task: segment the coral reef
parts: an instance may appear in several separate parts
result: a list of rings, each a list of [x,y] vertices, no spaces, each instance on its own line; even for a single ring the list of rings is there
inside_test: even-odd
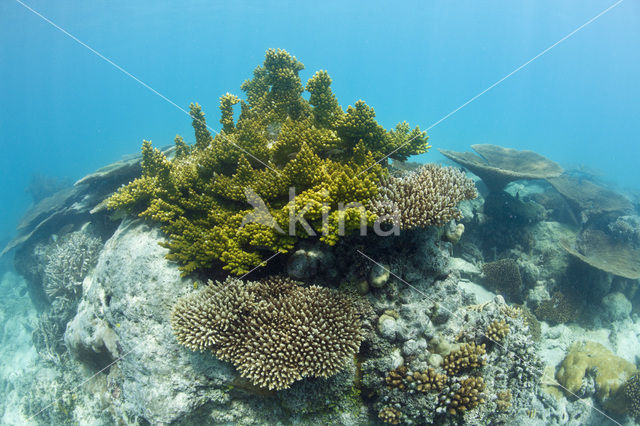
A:
[[[363,207],[378,194],[379,181],[387,172],[376,161],[391,153],[390,158],[404,160],[409,155],[426,152],[429,147],[425,133],[402,122],[393,130],[387,131],[375,121],[375,111],[361,100],[343,112],[331,90],[327,72],[319,71],[308,81],[306,88],[311,95],[308,102],[302,96],[304,89],[298,74],[305,67],[286,51],[269,49],[263,65],[256,68],[252,79],[245,81],[241,87],[247,97],[246,102],[226,93],[220,101],[223,130],[214,136],[209,133],[201,107],[191,104],[196,143],[187,147],[181,138],[176,139],[176,158],[171,162],[147,141],[143,143],[142,176],[119,190],[107,203],[112,208],[120,208],[160,223],[169,240],[164,245],[170,249],[169,259],[177,261],[185,273],[212,268],[220,264],[224,269],[239,275],[262,263],[269,253],[289,252],[299,239],[316,236],[329,245],[335,244],[344,233],[372,224],[376,217]],[[231,107],[238,102],[242,105],[240,116],[234,124]]]
[[[628,405],[627,409],[628,413],[632,416],[637,420],[640,420],[640,375],[636,374],[625,383],[624,388],[624,393],[627,400]]]
[[[504,320],[494,320],[485,331],[485,334],[491,342],[499,342],[509,333],[510,329],[509,324]]]
[[[447,373],[449,375],[456,375],[463,371],[471,370],[472,369],[482,367],[485,363],[483,356],[486,352],[485,348],[485,344],[477,345],[474,343],[465,343],[458,349],[447,355],[444,359],[443,368]]]
[[[180,299],[173,310],[172,325],[179,342],[192,350],[211,350],[222,360],[231,361],[243,377],[247,378],[255,385],[270,389],[284,389],[304,377],[327,377],[337,373],[356,352],[364,336],[359,311],[350,300],[333,290],[316,286],[302,287],[288,279],[274,277],[262,282],[244,282],[230,277],[225,283],[211,283],[201,291]]]
[[[29,342],[24,364],[0,366],[0,409],[12,406],[11,418],[0,412],[1,423],[86,424],[437,424],[598,424],[602,410],[622,423],[640,415],[637,362],[640,344],[637,328],[638,280],[623,275],[637,267],[637,217],[572,203],[583,222],[548,212],[568,203],[545,182],[507,182],[519,175],[517,170],[488,170],[501,161],[502,149],[487,148],[484,170],[492,192],[455,208],[459,200],[476,194],[462,171],[438,166],[417,166],[398,161],[426,147],[426,135],[403,124],[388,132],[376,123],[373,110],[361,101],[343,111],[331,93],[328,73],[319,71],[307,84],[308,102],[299,75],[303,65],[284,51],[269,51],[264,63],[243,86],[245,101],[227,93],[220,98],[221,133],[211,134],[199,104],[191,108],[196,141],[192,146],[177,136],[174,147],[161,152],[145,141],[142,157],[103,170],[40,203],[24,219],[19,237],[6,248],[19,247],[15,262],[26,282],[1,287],[6,297],[0,304],[0,342],[6,350],[17,337]],[[373,208],[345,210],[347,232],[396,209],[403,232],[396,237],[341,235],[339,205],[350,200]],[[319,238],[309,238],[301,221],[294,236],[278,233],[292,214],[309,204],[309,225]],[[224,277],[262,263],[270,253],[292,251],[286,260],[256,271],[252,281]],[[392,167],[374,162],[415,135],[416,143],[398,151]],[[152,221],[107,212],[107,205],[136,213]],[[207,285],[186,276],[188,271],[199,271],[199,279],[220,279]],[[294,186],[302,201],[288,201],[288,186]],[[28,303],[26,291],[38,303],[39,313]],[[500,294],[523,305],[509,305]],[[175,307],[170,322],[166,310]],[[236,104],[241,117],[233,118]],[[451,196],[450,203],[435,200]]]
[[[477,144],[471,146],[479,155],[468,152],[463,153],[440,149],[440,152],[448,158],[462,165],[481,178],[492,192],[500,191],[511,181],[526,179],[543,179],[560,176],[563,170],[558,164],[532,151],[523,151],[486,144]]]
[[[636,371],[635,365],[617,356],[605,347],[598,343],[590,341],[576,342],[571,346],[567,355],[561,364],[556,375],[557,380],[567,389],[574,394],[582,395],[586,377],[590,374],[595,374],[595,396],[602,405],[611,410],[616,410],[616,394]]]
[[[542,321],[546,321],[552,324],[566,323],[576,320],[579,309],[575,302],[573,301],[562,292],[555,292],[550,299],[542,301],[536,309],[535,314],[538,319]]]
[[[516,261],[509,258],[505,258],[497,261],[486,263],[482,265],[482,271],[484,275],[484,281],[490,289],[494,289],[498,294],[503,294],[512,300],[517,300],[521,298],[523,287],[522,279],[518,265]]]
[[[477,192],[474,183],[459,170],[449,167],[445,167],[433,164],[428,164],[415,171],[401,177],[390,176],[384,179],[378,195],[370,203],[370,210],[378,216],[383,218],[402,229],[424,228],[430,226],[441,226],[454,219],[459,219],[463,216],[457,206],[460,201],[476,198]]]

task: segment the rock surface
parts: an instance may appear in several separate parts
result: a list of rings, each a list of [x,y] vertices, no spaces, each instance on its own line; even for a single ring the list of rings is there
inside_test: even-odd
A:
[[[107,364],[116,360],[122,375],[121,389],[126,411],[154,423],[169,423],[187,416],[208,399],[207,388],[218,388],[234,379],[228,366],[215,360],[214,356],[192,354],[178,344],[173,336],[169,319],[171,308],[179,296],[186,294],[194,284],[181,277],[177,265],[165,261],[166,250],[157,244],[163,238],[160,232],[139,220],[125,220],[104,247],[94,271],[85,281],[85,294],[78,308],[78,313],[68,326],[64,339],[74,356],[90,365],[98,361]],[[206,357],[205,363],[197,361]]]

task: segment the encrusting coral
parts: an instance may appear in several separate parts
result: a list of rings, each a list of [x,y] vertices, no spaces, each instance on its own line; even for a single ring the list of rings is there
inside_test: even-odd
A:
[[[320,234],[319,239],[328,244],[335,244],[342,234],[374,223],[375,215],[363,207],[378,194],[379,181],[386,175],[386,157],[400,160],[428,151],[427,134],[402,122],[389,132],[376,122],[374,110],[361,100],[343,112],[330,88],[331,80],[325,71],[319,71],[307,82],[306,89],[311,95],[308,101],[301,96],[305,90],[298,73],[305,67],[285,50],[268,49],[263,66],[255,68],[252,79],[243,82],[241,89],[246,93],[246,101],[230,94],[223,95],[220,102],[222,131],[212,137],[201,108],[197,103],[190,106],[196,142],[191,147],[177,136],[174,160],[170,160],[147,141],[143,143],[142,176],[121,189],[108,200],[109,208],[121,208],[160,223],[168,238],[169,259],[179,262],[184,273],[212,268],[217,261],[231,273],[241,274],[260,264],[270,254],[290,251],[298,239]],[[234,105],[240,103],[239,119],[234,122]],[[257,214],[252,208],[257,204],[265,208]]]
[[[461,219],[462,215],[456,206],[461,201],[477,198],[477,191],[473,182],[460,170],[450,167],[445,167],[433,164],[428,164],[415,171],[401,177],[390,176],[383,179],[382,186],[379,190],[379,196],[373,199],[370,204],[370,210],[377,215],[398,226],[402,229],[410,229],[444,225],[452,219]]]
[[[579,394],[586,376],[590,374],[595,374],[595,397],[607,409],[616,410],[616,394],[636,372],[635,365],[624,359],[617,356],[601,344],[591,341],[575,342],[570,348],[567,355],[560,365],[556,374],[557,381],[562,384],[566,390],[574,394]]]
[[[361,312],[356,304],[337,291],[316,286],[302,287],[292,280],[273,276],[261,282],[245,282],[230,277],[223,283],[211,283],[201,291],[185,296],[177,302],[172,315],[172,326],[178,342],[192,350],[210,350],[220,359],[231,362],[245,378],[260,387],[277,390],[287,388],[295,381],[307,377],[327,377],[339,372],[357,351],[364,336],[361,320]]]

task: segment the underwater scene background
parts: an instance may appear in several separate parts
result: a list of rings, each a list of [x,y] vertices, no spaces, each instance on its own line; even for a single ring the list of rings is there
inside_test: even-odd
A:
[[[58,2],[10,0],[0,3],[0,104],[1,160],[0,261],[0,424],[637,424],[640,418],[640,177],[638,135],[640,131],[640,5],[635,1],[439,2],[204,2]],[[309,228],[290,220],[305,207]]]

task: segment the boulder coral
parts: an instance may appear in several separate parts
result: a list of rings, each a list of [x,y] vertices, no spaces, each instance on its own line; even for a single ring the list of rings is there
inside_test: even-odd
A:
[[[617,356],[601,344],[592,341],[576,342],[570,348],[567,355],[560,365],[556,375],[558,382],[574,395],[579,393],[586,375],[595,371],[596,398],[604,407],[613,411],[619,411],[617,407],[619,398],[618,391],[622,389],[625,383],[636,371],[635,365]]]

